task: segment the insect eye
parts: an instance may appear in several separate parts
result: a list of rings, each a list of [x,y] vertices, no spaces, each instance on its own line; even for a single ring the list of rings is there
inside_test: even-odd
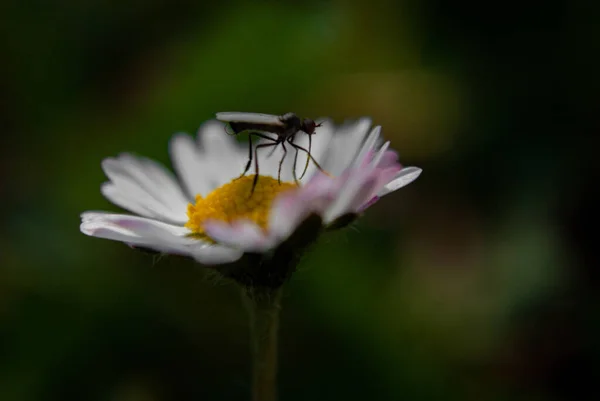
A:
[[[313,120],[309,119],[305,119],[303,123],[304,132],[305,132],[310,135],[310,134],[314,134],[315,128],[319,126]]]

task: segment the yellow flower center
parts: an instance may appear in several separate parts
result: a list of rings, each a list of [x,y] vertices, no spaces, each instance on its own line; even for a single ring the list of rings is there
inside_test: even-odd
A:
[[[195,196],[195,204],[188,204],[187,213],[189,220],[185,225],[194,235],[210,241],[204,230],[203,223],[208,219],[230,222],[240,219],[248,219],[254,222],[266,231],[268,223],[269,214],[273,200],[283,192],[297,188],[296,184],[289,182],[283,182],[279,184],[278,180],[267,176],[260,176],[252,194],[254,175],[234,179],[213,191],[204,198],[200,195]]]

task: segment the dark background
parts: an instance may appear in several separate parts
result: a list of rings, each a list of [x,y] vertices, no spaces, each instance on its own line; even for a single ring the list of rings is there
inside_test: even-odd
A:
[[[369,114],[400,153],[402,163],[425,169],[418,181],[379,202],[354,228],[322,239],[286,288],[282,318],[280,386],[281,400],[599,400],[600,325],[599,316],[597,232],[600,171],[597,165],[600,32],[598,1],[538,2],[399,1],[124,1],[3,1],[0,5],[0,126],[1,130],[0,187],[3,213],[0,240],[0,400],[247,400],[250,384],[247,321],[236,287],[207,278],[203,267],[179,257],[154,258],[114,242],[87,237],[79,232],[79,213],[85,210],[119,210],[103,199],[98,189],[104,178],[99,162],[122,151],[132,151],[168,163],[167,143],[173,132],[193,132],[216,112],[233,110],[334,117],[337,122]]]

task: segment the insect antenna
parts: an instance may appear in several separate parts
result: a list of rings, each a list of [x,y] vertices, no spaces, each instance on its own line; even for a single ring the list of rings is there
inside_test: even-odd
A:
[[[302,179],[306,173],[308,168],[309,164],[310,157],[307,157],[307,158],[304,169],[300,177],[300,179]],[[309,134],[309,143],[308,152],[307,152],[309,156],[311,155],[312,139],[312,135],[314,134]],[[315,128],[321,127],[323,124],[324,123],[319,123],[315,125]],[[296,148],[296,153],[297,155],[298,151]]]
[[[299,153],[298,149],[295,149],[295,154],[293,166],[293,177],[296,184],[297,185],[299,185],[299,181],[297,177],[296,168],[298,156]]]
[[[308,156],[307,158],[304,169],[300,177],[300,179],[302,179],[306,173],[307,170],[309,165],[310,158]],[[309,143],[308,152],[307,152],[310,156],[311,152],[312,140],[312,135],[309,135]]]

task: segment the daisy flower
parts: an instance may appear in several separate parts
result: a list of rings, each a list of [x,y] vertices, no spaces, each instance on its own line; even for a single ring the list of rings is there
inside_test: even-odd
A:
[[[196,140],[185,134],[175,134],[170,143],[170,154],[177,177],[157,162],[127,153],[103,160],[102,167],[109,180],[101,186],[101,192],[108,200],[133,214],[88,211],[81,215],[81,231],[86,235],[123,242],[133,247],[146,248],[160,252],[188,256],[205,265],[220,265],[220,272],[244,284],[278,286],[290,275],[301,251],[313,242],[323,230],[342,227],[357,217],[380,198],[410,183],[420,175],[421,168],[400,166],[396,152],[380,139],[380,127],[371,128],[370,119],[362,119],[336,127],[328,120],[316,132],[312,139],[312,155],[327,173],[310,163],[306,174],[295,184],[293,177],[293,167],[300,178],[308,157],[300,152],[296,165],[293,153],[284,159],[279,183],[278,176],[279,164],[283,156],[283,149],[278,146],[271,154],[267,151],[258,154],[260,174],[256,187],[252,193],[253,175],[240,176],[247,161],[247,148],[225,133],[224,124],[211,120],[200,127]],[[306,148],[308,135],[299,135],[296,143]],[[269,266],[278,266],[281,274],[274,274]]]

